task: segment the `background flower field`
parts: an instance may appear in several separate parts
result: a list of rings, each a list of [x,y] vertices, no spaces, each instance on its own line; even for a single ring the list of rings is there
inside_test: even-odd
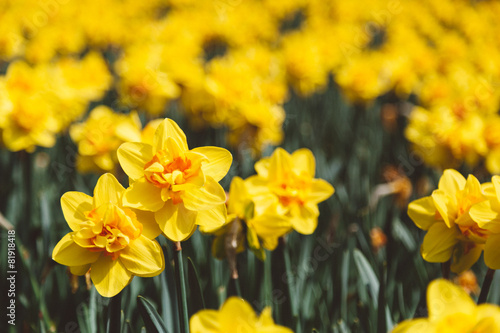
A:
[[[54,247],[69,230],[61,209],[61,195],[72,190],[91,195],[101,174],[112,172],[123,186],[129,186],[128,176],[120,167],[115,153],[121,143],[152,140],[154,130],[144,126],[154,119],[172,118],[186,134],[189,147],[217,146],[228,149],[234,158],[230,170],[220,183],[227,193],[233,177],[247,178],[256,174],[254,164],[280,147],[291,153],[301,148],[311,149],[316,161],[316,176],[334,186],[336,192],[319,206],[318,226],[310,236],[288,231],[273,251],[265,250],[265,260],[245,245],[245,237],[237,244],[245,247],[236,257],[214,259],[212,246],[215,236],[197,231],[182,244],[189,318],[202,309],[218,309],[231,296],[240,295],[259,313],[269,306],[275,323],[299,332],[386,332],[405,319],[427,316],[426,290],[431,281],[442,276],[442,265],[425,261],[419,250],[425,235],[406,214],[409,202],[432,194],[445,168],[454,167],[463,175],[473,174],[483,183],[498,171],[498,125],[500,62],[499,5],[493,1],[370,1],[236,1],[152,1],[142,5],[129,1],[0,1],[0,230],[1,234],[0,263],[2,300],[7,292],[8,229],[15,229],[16,259],[16,326],[9,325],[4,314],[0,326],[1,332],[105,332],[111,300],[99,294],[88,277],[71,275],[68,269],[52,260]],[[140,332],[155,310],[169,333],[182,331],[182,310],[179,306],[173,241],[157,237],[165,255],[165,271],[152,278],[135,277],[122,292],[120,320],[123,332]],[[487,271],[482,258],[464,275],[451,274],[451,279],[468,288],[475,300]],[[500,305],[500,277],[495,276],[486,302]],[[236,263],[238,282],[231,277]]]

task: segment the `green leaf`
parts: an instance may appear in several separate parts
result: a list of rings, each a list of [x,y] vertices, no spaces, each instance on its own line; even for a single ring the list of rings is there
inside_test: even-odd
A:
[[[164,323],[156,310],[152,304],[144,297],[139,295],[137,299],[138,299],[138,304],[140,313],[143,320],[148,333],[158,332],[159,333],[168,332]]]
[[[355,263],[358,269],[363,285],[368,286],[374,307],[377,308],[378,301],[379,283],[378,279],[376,275],[368,261],[362,253],[356,248],[353,253]]]
[[[204,299],[201,287],[199,276],[195,267],[192,259],[188,256],[188,276],[189,290],[190,292],[189,297],[191,308],[191,313],[195,313],[201,310],[206,308]]]

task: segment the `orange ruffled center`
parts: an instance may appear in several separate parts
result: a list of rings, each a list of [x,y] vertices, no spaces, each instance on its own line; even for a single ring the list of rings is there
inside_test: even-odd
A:
[[[141,235],[143,227],[132,210],[125,208],[121,208],[113,204],[104,204],[84,214],[89,219],[84,222],[80,230],[73,233],[73,239],[76,244],[93,252],[103,252],[103,255],[111,256],[113,260],[118,258],[121,250],[127,247],[132,240],[136,239]]]
[[[203,155],[192,152],[188,152],[178,156],[174,156],[165,150],[159,150],[154,156],[151,161],[144,166],[144,172],[146,180],[157,187],[162,188],[162,197],[164,201],[172,199],[174,204],[181,203],[180,191],[188,189],[191,187],[199,187],[203,186],[205,179],[201,167],[201,162],[207,159]]]
[[[301,206],[306,203],[306,197],[311,185],[311,178],[307,175],[305,173],[298,175],[292,172],[285,174],[283,178],[272,186],[272,190],[278,197],[281,205],[286,206],[290,206],[295,204]]]

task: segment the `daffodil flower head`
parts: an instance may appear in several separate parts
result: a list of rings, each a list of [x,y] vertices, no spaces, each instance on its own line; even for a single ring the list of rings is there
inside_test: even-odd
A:
[[[479,258],[486,242],[489,232],[478,225],[470,216],[470,210],[477,204],[485,201],[484,188],[473,175],[468,175],[467,181],[457,170],[446,169],[440,179],[437,189],[433,191],[432,195],[411,202],[408,207],[408,215],[420,229],[428,230],[420,250],[424,259],[430,262],[445,262],[452,258],[451,271],[458,273],[463,272],[471,267]]]
[[[137,211],[123,206],[122,201],[125,190],[112,175],[108,173],[100,177],[94,190],[94,198],[80,192],[66,192],[61,199],[62,209],[66,220],[72,231],[64,236],[55,247],[53,251],[53,260],[59,263],[70,267],[71,272],[76,275],[83,275],[90,269],[91,278],[98,292],[105,297],[111,297],[119,293],[131,280],[135,276],[149,277],[159,275],[164,268],[164,257],[160,245],[153,239],[161,233],[151,213]]]
[[[500,269],[500,248],[498,245],[500,241],[500,176],[496,175],[492,177],[492,182],[490,183],[483,184],[485,194],[488,200],[479,203],[473,206],[470,210],[470,216],[477,224],[477,228],[481,230],[481,234],[484,235],[485,240],[484,249],[484,259],[487,266],[492,269]]]
[[[260,215],[276,203],[277,214],[285,216],[289,219],[293,229],[303,234],[312,234],[316,228],[319,212],[317,204],[331,197],[335,189],[326,181],[314,178],[315,172],[315,159],[311,151],[307,149],[299,149],[291,155],[282,148],[277,148],[269,158],[263,158],[254,165],[258,175],[247,178],[247,189],[252,196],[256,206],[256,213]]]
[[[444,279],[439,279],[430,283],[427,292],[427,302],[429,314],[429,318],[422,318],[403,321],[394,328],[393,333],[413,332],[440,333],[447,332],[451,333],[470,332],[500,332],[500,308],[496,305],[488,304],[476,305],[463,289]]]
[[[123,143],[118,150],[118,158],[123,169],[130,178],[131,185],[124,194],[124,202],[126,206],[155,213],[155,218],[166,237],[174,241],[182,241],[190,237],[198,224],[210,227],[223,225],[226,220],[225,191],[218,182],[225,176],[230,167],[232,160],[231,154],[225,149],[217,147],[202,147],[189,150],[184,132],[179,127],[173,120],[165,119],[156,129],[152,145],[145,143]]]
[[[267,332],[280,333],[293,333],[290,329],[282,326],[276,325],[273,320],[271,314],[271,309],[268,307],[263,310],[258,318],[251,306],[244,300],[236,297],[232,297],[226,300],[219,311],[213,310],[202,310],[193,315],[190,320],[190,329],[192,333],[203,333],[207,332],[218,333],[234,332],[243,333],[263,333]]]

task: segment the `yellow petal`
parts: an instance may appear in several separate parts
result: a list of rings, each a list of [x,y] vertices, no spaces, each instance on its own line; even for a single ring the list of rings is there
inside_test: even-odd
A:
[[[476,263],[480,256],[482,252],[484,245],[482,244],[468,244],[464,242],[458,242],[454,249],[452,263],[450,268],[452,272],[459,274],[469,269],[472,265]],[[467,253],[464,252],[467,251]]]
[[[315,158],[312,152],[309,149],[303,148],[295,151],[291,156],[293,164],[293,167],[297,172],[299,174],[303,171],[312,177],[314,177],[315,173],[316,164],[315,163]]]
[[[149,162],[153,157],[152,147],[150,145],[142,143],[137,143],[127,142],[122,144],[119,148],[117,152],[118,159],[121,166],[124,171],[131,179],[136,180],[144,176],[144,168],[145,164]]]
[[[452,169],[446,169],[441,177],[439,181],[438,188],[446,193],[450,198],[456,198],[457,192],[465,187],[466,181],[464,177],[457,171]]]
[[[201,147],[190,150],[202,154],[208,158],[208,162],[203,162],[202,167],[204,174],[212,177],[215,181],[219,181],[226,175],[230,168],[232,163],[232,157],[231,153],[227,150],[223,148],[215,147]]]
[[[435,332],[437,333],[433,325],[426,319],[415,319],[411,320],[407,320],[400,323],[390,332],[392,333],[431,333]]]
[[[190,329],[191,333],[221,333],[219,322],[219,315],[218,311],[214,310],[201,310],[192,316],[190,320]]]
[[[245,300],[235,297],[230,297],[222,306],[219,313],[220,332],[238,332],[239,329],[242,332],[252,332],[252,328],[254,329],[257,317],[251,306]]]
[[[241,217],[245,215],[246,207],[250,203],[251,199],[246,188],[246,182],[241,178],[237,176],[232,178],[228,197],[228,208],[227,208],[230,213],[235,214]]]
[[[173,241],[183,241],[189,238],[193,234],[196,229],[197,212],[187,210],[182,203],[175,205],[170,201],[166,202],[164,207],[155,213],[156,220],[165,236]]]
[[[87,219],[83,213],[93,210],[93,201],[92,197],[80,192],[73,191],[64,193],[61,199],[61,205],[64,216],[70,228],[74,231],[80,230],[79,223],[86,221]]]
[[[200,225],[200,231],[206,233],[212,233],[216,230],[220,228],[225,224],[227,216],[226,208],[226,204],[221,204],[211,209],[202,211],[198,211],[197,219],[196,220],[196,224]]]
[[[269,179],[274,180],[280,180],[284,178],[286,172],[291,170],[293,165],[290,154],[282,148],[277,148],[272,155],[270,159],[269,172]]]
[[[178,145],[183,151],[187,151],[188,147],[185,134],[176,123],[172,120],[167,118],[159,125],[155,132],[153,143],[153,151],[166,150],[168,149],[167,144],[167,139],[171,138],[176,141]]]
[[[77,266],[73,266],[69,267],[70,269],[71,274],[81,276],[81,275],[85,275],[89,270],[91,266],[91,264],[87,264],[85,265]]]
[[[58,242],[54,248],[52,255],[52,259],[60,264],[67,266],[78,266],[90,264],[96,261],[99,257],[101,253],[99,252],[92,252],[78,245],[72,240],[72,236],[68,233]]]
[[[108,204],[110,203],[121,206],[122,202],[121,198],[125,190],[125,189],[117,180],[112,174],[106,173],[99,178],[96,185],[94,189],[94,207],[98,207],[104,204]]]
[[[277,238],[282,236],[288,232],[292,230],[292,225],[289,219],[283,216],[278,215],[273,213],[267,213],[257,216],[248,222],[249,228],[254,229],[259,237],[275,237]]]
[[[119,293],[131,280],[134,276],[125,267],[119,258],[114,260],[109,256],[103,256],[91,266],[91,279],[100,295],[107,297],[112,297]]]
[[[256,162],[254,167],[259,177],[261,177],[268,180],[269,176],[270,158],[268,157],[264,158],[263,158],[257,162]]]
[[[317,206],[315,210],[313,206],[302,206],[292,212],[292,216],[290,218],[290,222],[294,230],[300,233],[305,235],[309,235],[313,233],[317,226],[317,219],[318,215],[316,212]]]
[[[482,228],[492,231],[494,233],[500,233],[500,212],[496,211],[492,209],[490,201],[483,201],[472,206],[469,212],[470,217]]]
[[[432,224],[433,224],[437,221],[436,216],[437,209],[435,207],[433,198],[431,196],[427,196],[416,200],[411,202],[408,206],[408,215],[412,220],[416,226],[424,230],[428,230]]]
[[[125,206],[143,210],[152,211],[154,212],[159,210],[165,204],[161,197],[161,189],[148,182],[145,178],[141,178],[133,183],[131,185],[125,192],[122,199],[124,207]]]
[[[476,305],[463,289],[444,279],[439,279],[431,282],[429,285],[427,292],[427,300],[429,315],[429,319],[431,322],[436,321],[436,322],[445,317],[456,314],[464,314],[469,315],[475,312]]]
[[[224,190],[221,185],[217,182],[211,177],[207,176],[206,181],[204,186],[200,188],[187,190],[182,192],[182,197],[184,204],[187,209],[195,211],[211,209],[218,205],[225,203],[226,199],[226,195]]]
[[[316,204],[325,200],[332,196],[334,192],[334,187],[327,182],[321,179],[313,179],[311,185],[311,191],[308,195],[306,201],[311,203]]]
[[[142,234],[140,237],[130,242],[128,246],[120,252],[120,258],[126,269],[135,275],[145,277],[151,277],[160,274],[164,268],[164,257],[163,252],[159,244],[155,241],[149,239]]]
[[[143,226],[142,235],[143,235],[150,239],[154,239],[161,234],[161,230],[155,219],[154,212],[149,211],[145,211],[133,209],[133,211],[136,215],[137,219]]]
[[[496,196],[497,201],[500,200],[500,176],[496,175],[494,175],[493,177],[492,175],[492,180],[491,182],[493,186]]]
[[[484,260],[487,267],[494,269],[500,269],[500,248],[499,244],[500,240],[500,234],[491,234],[488,238],[485,245],[484,250]]]
[[[451,203],[454,201],[442,190],[434,190],[432,194],[432,198],[434,202],[434,204],[440,215],[448,227],[451,227],[455,225],[454,218],[456,215],[456,204]]]
[[[486,333],[489,332],[500,332],[500,307],[496,305],[490,304],[482,304],[477,307],[477,318],[480,323],[484,321],[488,321],[488,322],[485,328],[482,332]]]
[[[457,239],[459,232],[456,227],[448,228],[443,222],[439,222],[432,225],[425,236],[421,249],[421,254],[426,261],[433,262],[444,262],[450,259],[455,245],[458,241]]]

